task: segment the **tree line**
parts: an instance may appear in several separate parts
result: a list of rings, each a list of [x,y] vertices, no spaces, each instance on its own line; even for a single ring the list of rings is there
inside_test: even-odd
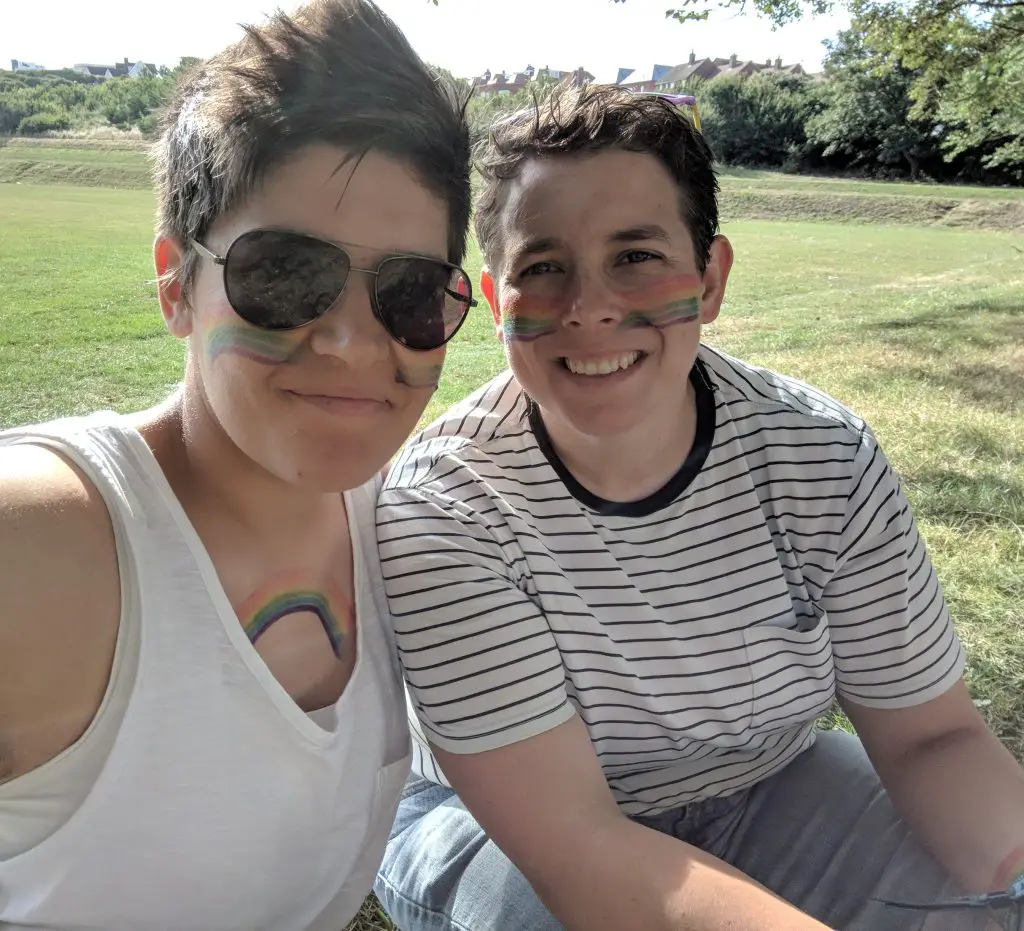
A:
[[[989,61],[977,50],[963,59],[959,70],[936,74],[935,56],[915,60],[913,51],[894,49],[895,25],[888,23],[883,44],[864,19],[854,19],[854,27],[829,42],[823,77],[764,71],[748,77],[718,77],[708,81],[695,80],[677,89],[697,97],[703,130],[718,158],[726,165],[771,168],[800,173],[838,173],[880,178],[1011,184],[1024,182],[1024,36],[989,53]],[[19,73],[0,75],[0,133],[26,135],[82,130],[102,124],[150,135],[156,127],[155,112],[180,77],[196,60],[183,58],[177,67],[138,79],[120,77],[101,82],[73,72]],[[503,113],[528,105],[551,89],[551,82],[540,80],[513,95],[475,96],[469,104],[469,117],[478,138]],[[977,73],[957,89],[951,86],[973,68]]]
[[[167,97],[181,74],[198,62],[193,58],[183,58],[174,69],[161,68],[158,74],[135,78],[124,76],[105,80],[70,70],[31,72],[0,72],[0,135],[17,135],[28,136],[83,131],[105,126],[127,131],[135,129],[146,135],[152,134],[156,128],[156,112]]]

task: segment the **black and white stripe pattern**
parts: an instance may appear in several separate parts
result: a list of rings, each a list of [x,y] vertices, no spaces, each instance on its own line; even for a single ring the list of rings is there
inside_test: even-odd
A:
[[[781,768],[813,740],[812,724],[836,694],[865,706],[900,707],[935,698],[956,682],[965,662],[937,581],[896,477],[868,427],[831,398],[799,382],[751,367],[702,345],[695,375],[707,444],[686,488],[666,499],[657,495],[626,512],[584,504],[555,472],[531,423],[526,400],[509,372],[496,378],[410,442],[390,472],[377,509],[380,556],[414,718],[420,719],[414,769],[429,779],[445,782],[422,737],[451,752],[475,753],[532,737],[580,714],[614,794],[627,814],[652,814],[701,798],[734,792]]]

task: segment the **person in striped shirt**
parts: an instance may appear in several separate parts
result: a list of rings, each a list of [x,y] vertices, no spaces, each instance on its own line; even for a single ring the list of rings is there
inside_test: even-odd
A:
[[[717,184],[711,153],[682,110],[659,98],[594,87],[566,91],[493,127],[481,163],[485,181],[475,218],[486,267],[481,281],[511,367],[410,441],[391,468],[377,506],[379,550],[405,676],[415,739],[413,767],[375,889],[402,931],[749,929],[968,929],[995,926],[969,912],[928,914],[884,906],[879,899],[921,902],[1008,885],[1024,868],[1024,773],[978,716],[963,682],[964,655],[900,483],[867,424],[835,400],[803,383],[741,362],[700,342],[701,326],[717,318],[734,258],[718,229]],[[816,731],[815,722],[837,699],[858,732]]]

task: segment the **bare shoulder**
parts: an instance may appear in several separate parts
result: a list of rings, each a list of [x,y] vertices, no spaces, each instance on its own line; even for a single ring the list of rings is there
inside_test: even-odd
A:
[[[33,769],[74,742],[91,721],[106,689],[120,611],[120,588],[113,531],[107,508],[97,489],[76,467],[56,453],[38,446],[19,445],[0,448],[0,710],[0,782]]]

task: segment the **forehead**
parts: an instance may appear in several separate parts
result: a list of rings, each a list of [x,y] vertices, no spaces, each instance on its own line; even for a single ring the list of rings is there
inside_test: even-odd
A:
[[[447,205],[424,186],[408,166],[393,158],[371,151],[361,158],[353,158],[344,149],[318,144],[299,151],[274,168],[241,207],[225,219],[224,228],[232,235],[257,226],[275,226],[302,230],[335,241],[360,244],[384,252],[410,252],[447,257]]]
[[[568,242],[604,239],[615,230],[657,225],[669,231],[670,235],[688,241],[689,237],[680,213],[680,190],[666,168],[653,156],[639,153],[611,150],[591,155],[530,158],[510,183],[503,207],[504,249],[513,250],[525,239],[536,237],[554,237]]]

